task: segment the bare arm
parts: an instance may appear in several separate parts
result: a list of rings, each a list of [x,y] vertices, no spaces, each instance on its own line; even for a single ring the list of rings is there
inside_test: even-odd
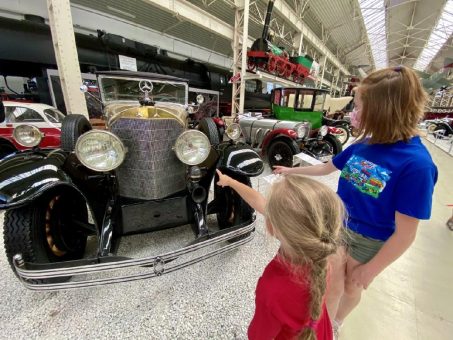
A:
[[[280,166],[274,166],[274,174],[298,174],[310,176],[322,176],[327,175],[337,170],[338,170],[335,166],[332,161],[323,164],[321,164],[305,167],[297,167],[291,168]]]
[[[217,185],[224,187],[226,186],[230,187],[234,190],[253,208],[260,213],[264,214],[266,202],[264,196],[254,189],[240,182],[235,180],[228,176],[223,174],[217,169],[217,173],[219,177],[219,182],[218,180]]]
[[[352,281],[358,285],[362,285],[366,289],[373,279],[388,266],[402,255],[409,247],[415,239],[419,220],[415,218],[396,212],[395,217],[396,229],[392,236],[387,240],[377,254],[367,263],[358,267],[354,272],[352,276]]]

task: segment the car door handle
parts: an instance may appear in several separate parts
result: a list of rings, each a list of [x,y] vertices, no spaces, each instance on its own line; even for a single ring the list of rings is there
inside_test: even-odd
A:
[[[6,127],[13,127],[13,124],[6,124]]]

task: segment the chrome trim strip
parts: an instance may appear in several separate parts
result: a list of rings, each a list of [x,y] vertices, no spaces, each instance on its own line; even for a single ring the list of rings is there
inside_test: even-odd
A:
[[[64,268],[37,270],[26,269],[27,264],[15,257],[13,263],[18,276],[25,287],[32,290],[41,291],[47,291],[73,289],[91,287],[109,284],[134,281],[153,277],[172,272],[222,253],[224,253],[250,241],[254,235],[253,233],[247,237],[195,257],[186,259],[179,263],[175,261],[183,255],[190,254],[198,250],[233,239],[253,231],[255,227],[255,220],[252,223],[239,229],[224,234],[214,238],[187,246],[178,250],[157,256],[153,256],[137,259],[132,259],[115,262],[105,263],[99,263],[70,268]],[[142,273],[106,278],[77,281],[71,281],[59,283],[34,283],[26,280],[36,280],[70,276],[75,276],[102,272],[133,267],[141,266],[153,267],[153,270]]]

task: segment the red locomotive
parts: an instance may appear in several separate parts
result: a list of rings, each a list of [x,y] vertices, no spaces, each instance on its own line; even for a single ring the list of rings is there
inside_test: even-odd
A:
[[[274,0],[269,0],[262,36],[253,43],[251,50],[247,52],[247,70],[253,72],[259,69],[263,70],[269,73],[274,74],[280,77],[288,79],[298,83],[303,83],[306,77],[310,76],[310,71],[313,60],[307,56],[289,57],[289,54],[284,50],[272,44],[268,36],[269,30],[269,25],[273,8]]]

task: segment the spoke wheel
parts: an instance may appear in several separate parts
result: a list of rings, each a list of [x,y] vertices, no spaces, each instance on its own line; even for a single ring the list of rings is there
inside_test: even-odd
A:
[[[281,166],[292,167],[293,163],[293,157],[297,152],[298,148],[294,141],[287,142],[282,140],[278,140],[273,142],[269,147],[268,152],[268,159],[269,165],[271,169],[275,166]]]
[[[341,130],[341,133],[335,134],[334,135],[343,146],[349,139],[350,135],[349,130],[346,126],[340,125],[338,126],[334,126],[336,129]]]
[[[338,139],[334,136],[330,134],[327,134],[320,143],[319,143],[311,150],[318,159],[322,161],[326,162],[332,159],[332,157],[336,155],[342,151],[342,145]]]
[[[257,69],[257,64],[253,61],[249,59],[247,62],[247,70],[251,72],[255,72]]]

